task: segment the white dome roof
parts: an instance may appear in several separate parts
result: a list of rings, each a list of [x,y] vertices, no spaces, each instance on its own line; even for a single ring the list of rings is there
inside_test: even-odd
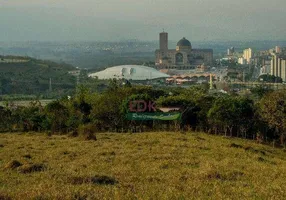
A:
[[[99,72],[90,74],[89,77],[98,77],[98,79],[112,79],[114,78],[119,79],[123,78],[129,80],[150,80],[160,78],[166,78],[170,76],[168,75],[163,73],[153,68],[139,65],[123,65],[119,66],[111,67]]]

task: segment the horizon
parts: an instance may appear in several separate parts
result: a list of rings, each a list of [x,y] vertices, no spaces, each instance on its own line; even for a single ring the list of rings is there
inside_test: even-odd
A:
[[[73,0],[72,2],[65,0],[54,1],[44,0],[40,1],[34,0],[26,0],[24,3],[17,0],[10,0],[8,1],[0,0],[0,25],[2,30],[0,34],[1,41],[96,41],[123,41],[127,40],[158,41],[158,33],[164,29],[169,33],[170,41],[176,41],[183,37],[187,38],[191,41],[251,41],[255,40],[262,41],[277,41],[286,40],[285,35],[286,29],[284,21],[286,17],[285,6],[286,8],[286,1],[282,0],[274,0],[270,2],[266,0],[255,0],[251,2],[244,0],[237,2],[231,2],[228,0],[208,0],[204,1],[196,0],[180,0],[175,2],[170,0],[160,0],[140,2],[134,2],[130,0],[109,0],[107,1],[99,0],[95,2],[91,0]]]
[[[0,43],[42,43],[49,42],[54,43],[52,42],[59,43],[64,43],[81,42],[83,43],[88,42],[105,43],[109,43],[128,42],[146,42],[159,43],[159,38],[156,40],[151,40],[135,39],[129,38],[131,39],[117,40],[110,41],[104,40],[15,40],[5,41],[0,39]],[[221,39],[207,40],[192,40],[187,37],[184,38],[188,39],[191,42],[197,42],[201,43],[208,42],[221,42],[225,43],[232,42],[276,42],[286,42],[286,38],[284,39],[277,39],[275,40],[267,39],[239,40],[225,40]],[[179,38],[177,39],[179,40],[168,40],[169,43],[175,43],[179,41],[183,37]]]

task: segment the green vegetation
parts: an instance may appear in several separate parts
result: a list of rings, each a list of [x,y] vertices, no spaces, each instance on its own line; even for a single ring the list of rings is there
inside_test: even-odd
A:
[[[87,79],[76,90],[75,95],[67,96],[43,105],[40,100],[35,100],[24,106],[6,103],[0,107],[0,131],[5,133],[0,134],[0,199],[187,199],[191,197],[195,199],[282,199],[286,195],[285,150],[277,147],[285,146],[286,120],[286,92],[282,90],[273,91],[263,88],[254,89],[252,95],[240,96],[234,94],[210,93],[205,85],[186,88],[156,88],[149,86],[134,86],[114,79],[110,81],[107,87],[97,80],[91,81]],[[156,108],[165,107],[180,107],[183,114],[179,121],[127,121],[126,116],[130,100],[143,100],[156,102]],[[144,131],[144,134],[130,134]],[[247,138],[251,141],[233,137]],[[81,74],[82,78],[87,74]]]
[[[63,136],[46,136],[38,133],[28,134],[1,134],[0,153],[0,199],[15,199],[187,199],[191,198],[198,199],[282,199],[286,196],[286,169],[285,150],[276,149],[249,141],[240,139],[232,139],[198,133],[189,132],[185,134],[166,132],[156,133],[132,134],[97,134],[97,141],[85,141],[78,138]]]
[[[75,96],[67,97],[49,103],[45,106],[42,106],[40,101],[34,101],[28,106],[19,106],[11,105],[0,107],[0,131],[4,132],[31,131],[50,132],[51,134],[60,133],[72,133],[76,134],[80,133],[87,134],[83,137],[88,137],[93,138],[92,134],[99,132],[123,132],[146,131],[172,131],[179,130],[183,131],[192,130],[197,130],[213,134],[220,134],[226,136],[239,137],[251,139],[257,139],[262,142],[284,145],[285,141],[286,98],[285,91],[268,91],[250,96],[238,96],[218,93],[210,94],[205,87],[196,86],[188,88],[157,89],[147,86],[138,86],[124,85],[120,82],[113,80],[105,90],[100,93],[96,92],[92,92],[87,88],[82,86],[78,88]],[[141,100],[156,101],[158,110],[159,107],[180,107],[183,114],[181,120],[164,122],[158,121],[147,121],[143,122],[133,121],[128,121],[126,117],[130,100]]]
[[[21,94],[24,95],[40,95],[61,96],[70,93],[75,89],[75,85],[76,81],[75,77],[69,74],[68,75],[68,71],[76,70],[73,66],[63,63],[60,64],[49,61],[38,60],[28,57],[1,56],[0,69],[0,94],[3,95]],[[48,94],[49,88],[49,84],[51,78],[52,82],[52,94],[50,91]]]

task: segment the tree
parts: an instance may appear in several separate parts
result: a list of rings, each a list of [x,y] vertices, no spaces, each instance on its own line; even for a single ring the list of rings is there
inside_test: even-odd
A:
[[[125,117],[121,111],[122,111],[122,104],[124,100],[128,97],[130,93],[130,89],[127,87],[128,88],[122,87],[117,86],[119,85],[114,85],[111,87],[110,85],[110,88],[101,94],[97,96],[97,97],[92,103],[92,108],[90,116],[92,122],[97,124],[105,129],[114,129],[118,130],[119,127],[122,123]],[[115,83],[114,81],[113,84]]]
[[[198,120],[196,126],[202,129],[202,128],[207,132],[209,128],[209,125],[207,116],[208,112],[211,108],[217,97],[216,97],[212,95],[203,95],[195,101],[196,104],[199,109],[198,114],[197,113]]]
[[[254,123],[254,112],[255,114],[254,106],[254,102],[251,100],[247,98],[241,97],[237,97],[234,101],[235,106],[233,116],[235,119],[234,121],[236,126],[237,126],[239,134],[245,137],[246,139],[246,135],[248,131],[250,131],[251,128]]]
[[[259,86],[258,86],[254,88],[251,89],[251,91],[254,95],[258,95],[256,96],[260,99],[266,94],[273,91],[273,90],[265,86],[261,85]]]
[[[53,102],[48,104],[45,109],[46,109],[46,114],[48,119],[50,123],[51,131],[54,132],[66,132],[68,127],[67,126],[67,122],[69,118],[69,111],[67,107],[63,105],[60,101],[55,101]]]
[[[278,134],[279,135],[281,144],[284,144],[284,141],[286,133],[286,93],[285,89],[280,91],[275,91],[264,96],[259,103],[260,110],[260,114],[262,118],[263,119],[268,123],[270,127],[274,128]]]
[[[232,130],[235,124],[235,110],[234,97],[225,96],[217,99],[214,103],[212,107],[208,112],[207,116],[210,123],[214,127],[216,134],[219,130],[223,130],[225,134],[226,137],[228,128],[232,137]]]
[[[6,107],[4,107],[0,106],[0,131],[7,131],[11,129],[11,116],[12,114],[10,110]]]

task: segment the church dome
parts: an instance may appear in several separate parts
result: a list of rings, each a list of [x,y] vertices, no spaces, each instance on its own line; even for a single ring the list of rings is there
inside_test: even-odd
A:
[[[177,43],[177,46],[182,47],[190,47],[191,45],[190,41],[188,40],[184,37]]]

